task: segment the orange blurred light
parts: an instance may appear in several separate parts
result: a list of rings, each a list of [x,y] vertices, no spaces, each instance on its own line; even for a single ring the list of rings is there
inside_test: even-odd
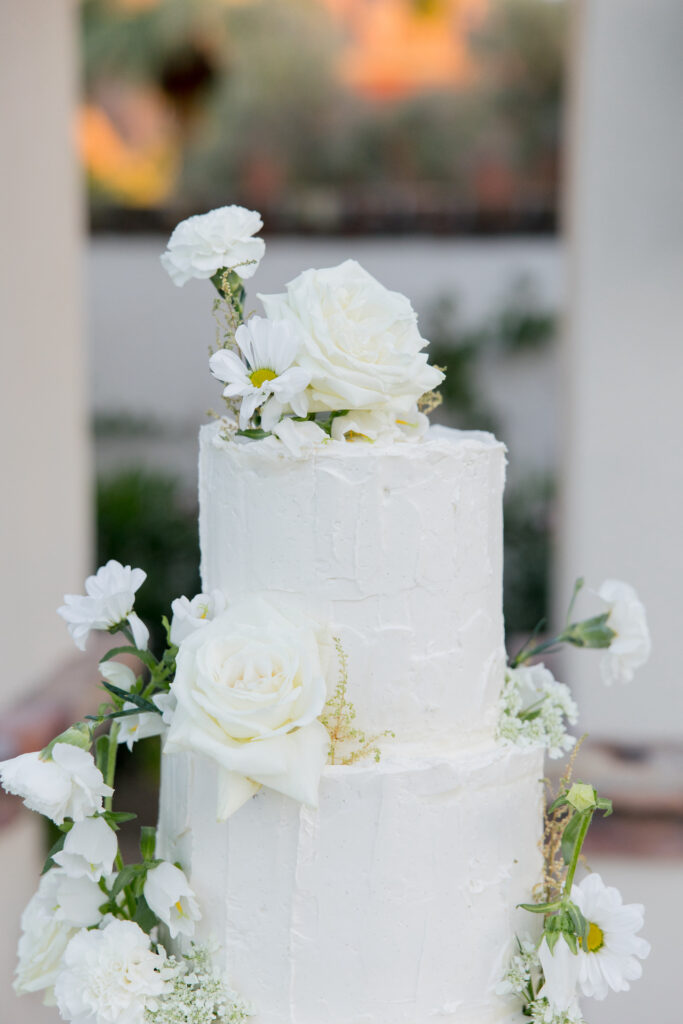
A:
[[[165,201],[173,191],[177,173],[177,159],[175,148],[170,141],[157,140],[142,147],[132,147],[121,137],[105,112],[100,108],[87,103],[81,109],[79,119],[79,140],[82,158],[86,169],[94,182],[113,196],[131,205],[143,207],[157,205]]]

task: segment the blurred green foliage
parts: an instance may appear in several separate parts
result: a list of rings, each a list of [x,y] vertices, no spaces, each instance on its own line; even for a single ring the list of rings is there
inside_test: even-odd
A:
[[[136,596],[136,611],[151,629],[151,645],[158,650],[164,639],[161,621],[163,615],[170,615],[170,600],[183,594],[191,597],[200,590],[197,515],[196,505],[183,497],[178,481],[171,476],[134,468],[99,481],[96,494],[97,564],[102,565],[110,558],[144,569],[149,575]]]

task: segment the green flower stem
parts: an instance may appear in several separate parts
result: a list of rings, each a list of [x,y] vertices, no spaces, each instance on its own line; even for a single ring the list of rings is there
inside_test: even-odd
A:
[[[511,662],[509,667],[515,668],[537,656],[556,647],[566,641],[565,633],[563,633],[558,636],[552,638],[537,645],[529,650],[522,648]]]
[[[105,778],[105,783],[109,786],[113,788],[115,775],[118,745],[118,737],[120,729],[120,724],[115,718],[112,722],[108,736],[108,745]],[[105,809],[111,811],[113,797],[109,796],[105,798]]]
[[[594,811],[591,812],[585,815],[578,834],[571,861],[569,865],[565,881],[564,890],[564,897],[569,898],[572,886],[583,844],[587,833],[591,823]]]

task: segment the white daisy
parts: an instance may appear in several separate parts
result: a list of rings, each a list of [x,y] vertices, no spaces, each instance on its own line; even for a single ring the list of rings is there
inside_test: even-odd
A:
[[[615,991],[627,991],[630,987],[629,982],[638,979],[643,972],[639,960],[649,956],[650,944],[636,934],[644,923],[644,907],[639,904],[623,904],[621,894],[616,888],[605,886],[599,874],[591,873],[577,886],[572,887],[571,897],[590,924],[585,949],[580,947],[578,955],[579,964],[578,983],[585,996],[604,1000],[610,988]]]
[[[293,364],[299,351],[299,342],[288,323],[254,316],[236,330],[235,339],[244,358],[244,362],[232,351],[223,348],[211,356],[210,365],[212,374],[227,385],[223,392],[224,397],[232,398],[241,397],[242,401],[239,417],[240,429],[245,429],[257,408],[261,408],[261,424],[264,430],[271,430],[279,420],[285,406],[289,405],[296,415],[306,416],[307,407],[303,394],[311,379],[310,372]]]

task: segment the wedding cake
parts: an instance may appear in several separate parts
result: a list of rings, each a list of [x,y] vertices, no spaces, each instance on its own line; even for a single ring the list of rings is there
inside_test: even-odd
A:
[[[104,698],[98,709],[37,750],[0,762],[1,786],[52,821],[57,833],[38,885],[22,916],[15,990],[41,993],[70,1024],[312,1024],[584,1024],[579,995],[601,999],[639,977],[650,946],[639,934],[644,912],[591,872],[577,882],[583,844],[594,814],[611,812],[611,802],[588,783],[572,781],[574,755],[544,808],[542,756],[560,757],[576,743],[565,727],[578,716],[570,691],[537,659],[564,644],[602,650],[601,671],[606,684],[628,682],[650,652],[644,608],[630,585],[608,579],[593,596],[601,606],[585,619],[571,618],[584,581],[578,580],[562,632],[542,638],[536,631],[509,662],[504,650],[502,612],[502,499],[506,451],[491,435],[428,426],[444,372],[429,364],[409,299],[385,288],[354,261],[298,275],[282,294],[260,296],[266,316],[244,315],[245,286],[263,255],[259,215],[239,207],[227,207],[179,223],[161,260],[176,284],[209,277],[216,288],[217,343],[209,369],[224,385],[226,414],[201,430],[199,477],[202,594],[174,599],[161,650],[134,609],[146,572],[111,559],[58,609],[81,651],[94,629],[117,637],[98,665]],[[118,748],[156,735],[163,737],[159,825],[140,827],[138,859],[124,858],[117,832],[137,815],[119,806],[115,783]]]
[[[520,1019],[496,990],[520,922],[517,909],[541,878],[541,753],[498,744],[494,737],[504,672],[502,605],[502,498],[505,448],[490,435],[434,428],[416,444],[333,443],[299,458],[258,441],[240,445],[222,438],[220,423],[202,428],[200,443],[200,527],[203,591],[221,590],[231,602],[256,592],[293,602],[328,625],[348,655],[348,694],[365,733],[393,732],[381,742],[381,757],[325,767],[316,809],[265,788],[226,822],[216,822],[216,769],[196,755],[164,756],[160,820],[161,854],[184,865],[204,910],[199,935],[221,947],[221,963],[231,982],[257,1009],[256,1020],[265,1024],[419,1024],[435,1020],[480,1024]]]

